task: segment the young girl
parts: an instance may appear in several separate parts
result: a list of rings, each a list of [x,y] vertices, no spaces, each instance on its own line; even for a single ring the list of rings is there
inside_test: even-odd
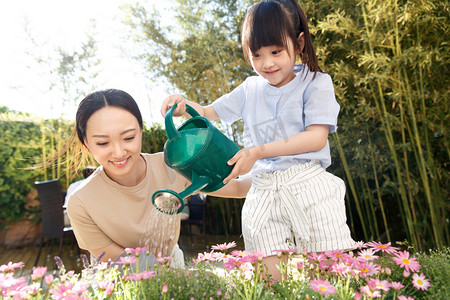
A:
[[[296,248],[316,252],[328,250],[348,249],[354,246],[346,220],[344,197],[346,188],[343,180],[325,171],[331,163],[328,135],[336,130],[339,106],[336,101],[331,77],[320,70],[312,43],[305,15],[295,0],[264,0],[252,6],[245,17],[242,30],[242,45],[245,56],[259,76],[250,77],[230,93],[219,98],[211,105],[203,107],[176,94],[165,99],[161,111],[163,115],[175,103],[179,104],[173,115],[182,115],[185,111],[185,101],[210,120],[221,119],[230,123],[242,118],[244,122],[244,136],[245,148],[236,154],[228,163],[235,166],[225,182],[250,171],[252,176],[252,187],[248,193],[242,212],[243,235],[246,251],[261,251],[267,256],[264,260],[271,274],[279,278],[275,264],[279,262],[273,250]],[[301,59],[302,65],[295,66],[297,56]]]

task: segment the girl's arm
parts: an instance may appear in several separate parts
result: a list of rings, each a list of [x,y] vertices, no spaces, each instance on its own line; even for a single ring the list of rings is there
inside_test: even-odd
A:
[[[284,139],[250,148],[246,148],[241,150],[227,162],[230,165],[235,165],[232,171],[227,178],[223,179],[225,183],[238,176],[249,172],[257,160],[272,157],[291,155],[317,151],[325,147],[328,137],[329,129],[329,125],[316,124],[307,127],[305,131],[294,135]]]
[[[219,117],[215,111],[212,105],[205,106],[201,106],[200,104],[187,100],[180,95],[176,94],[177,95],[172,95],[168,97],[163,101],[161,109],[161,113],[163,117],[164,117],[169,109],[176,103],[178,103],[177,107],[174,111],[173,116],[180,116],[185,114],[186,110],[186,104],[187,104],[194,108],[200,115],[205,117],[211,121],[219,119]]]

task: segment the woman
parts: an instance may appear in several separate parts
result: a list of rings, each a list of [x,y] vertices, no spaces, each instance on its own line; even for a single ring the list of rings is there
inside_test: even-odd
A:
[[[89,152],[100,165],[94,173],[73,192],[69,199],[68,214],[80,248],[88,250],[95,257],[104,252],[102,261],[113,260],[121,255],[125,248],[148,247],[143,244],[142,236],[148,235],[149,224],[156,225],[154,231],[166,232],[168,226],[175,226],[174,234],[165,234],[151,235],[154,242],[167,251],[162,256],[173,256],[179,267],[184,266],[183,255],[177,244],[180,228],[180,216],[171,217],[156,211],[151,202],[151,197],[156,190],[167,189],[181,191],[191,183],[166,165],[163,159],[163,153],[149,154],[141,154],[143,123],[138,106],[130,95],[120,90],[111,89],[92,93],[80,102],[76,115],[76,134],[83,150]],[[241,198],[245,196],[250,186],[250,179],[232,181],[214,195],[225,197]],[[157,255],[156,249],[149,248],[150,252]],[[148,219],[158,218],[157,222]]]

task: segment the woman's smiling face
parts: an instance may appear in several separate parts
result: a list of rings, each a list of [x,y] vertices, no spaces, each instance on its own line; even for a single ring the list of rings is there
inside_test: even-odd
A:
[[[106,106],[95,112],[89,119],[86,124],[86,133],[85,144],[97,162],[102,165],[107,175],[113,180],[120,184],[127,186],[137,184],[132,181],[137,179],[143,175],[139,172],[143,169],[138,166],[143,162],[140,155],[142,143],[142,131],[135,116],[126,110],[113,106]]]

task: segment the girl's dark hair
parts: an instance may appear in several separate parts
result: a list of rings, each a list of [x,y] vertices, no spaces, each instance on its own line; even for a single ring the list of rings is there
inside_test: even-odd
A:
[[[127,93],[123,91],[115,89],[108,89],[94,92],[85,97],[80,103],[76,115],[76,128],[77,136],[80,142],[85,146],[86,130],[86,124],[90,117],[97,111],[106,106],[112,106],[121,108],[129,112],[135,116],[141,129],[143,129],[143,122],[141,114],[137,104],[133,98]]]
[[[296,50],[299,46],[297,38],[303,31],[304,37],[304,47],[301,56],[302,62],[308,65],[310,71],[315,73],[321,70],[314,49],[311,36],[309,31],[306,17],[299,5],[295,0],[263,0],[250,7],[244,20],[242,28],[242,47],[246,60],[250,62],[249,52],[254,53],[258,51],[261,47],[275,45],[287,48],[288,43],[288,39],[291,39]]]

